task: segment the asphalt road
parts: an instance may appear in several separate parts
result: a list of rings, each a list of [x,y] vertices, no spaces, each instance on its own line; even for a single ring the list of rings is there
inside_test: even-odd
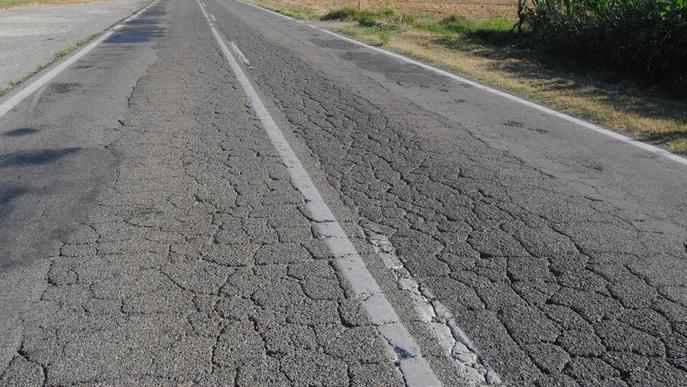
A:
[[[435,380],[447,386],[498,383],[516,386],[685,386],[687,379],[687,166],[475,87],[337,38],[314,26],[287,19],[234,0],[160,0],[0,119],[0,385],[76,384],[426,385]],[[224,53],[216,38],[228,45]]]
[[[3,54],[0,58],[0,89],[11,82],[21,80],[37,68],[52,61],[57,53],[74,45],[78,42],[104,30],[147,4],[146,0],[107,0],[109,1],[70,5],[56,5],[20,8],[11,10],[0,11],[0,50]]]

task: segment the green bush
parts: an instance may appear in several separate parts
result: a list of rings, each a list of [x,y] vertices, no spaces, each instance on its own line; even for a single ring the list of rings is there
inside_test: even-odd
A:
[[[533,44],[551,54],[637,77],[670,85],[682,95],[687,94],[687,20],[687,0],[519,0],[518,12],[519,16],[518,28]]]
[[[357,20],[359,25],[365,27],[372,27],[377,26],[376,16],[374,13],[367,11],[360,11],[357,16]]]
[[[357,8],[351,7],[345,7],[332,10],[321,18],[324,20],[354,20],[357,18],[359,11]]]

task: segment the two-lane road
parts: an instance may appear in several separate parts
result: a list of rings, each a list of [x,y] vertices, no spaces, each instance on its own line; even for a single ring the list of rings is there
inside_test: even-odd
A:
[[[293,20],[236,0],[159,0],[0,118],[0,382],[8,385],[68,384],[413,385],[476,385],[684,386],[687,376],[687,165],[518,101],[338,37],[319,26]]]

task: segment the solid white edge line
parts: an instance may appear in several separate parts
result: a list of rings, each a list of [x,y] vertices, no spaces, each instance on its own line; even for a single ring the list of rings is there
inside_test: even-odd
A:
[[[424,357],[418,344],[403,324],[376,281],[368,270],[363,260],[325,202],[295,153],[263,103],[259,96],[209,17],[200,1],[196,0],[214,37],[237,80],[249,99],[256,115],[273,145],[279,154],[291,177],[293,184],[304,197],[307,210],[320,238],[324,240],[335,259],[337,268],[348,281],[355,296],[359,299],[373,326],[379,334],[388,344],[388,353],[391,359],[395,361],[407,385],[412,386],[438,386],[442,385]]]
[[[687,158],[678,155],[656,146],[646,143],[586,121],[566,114],[522,98],[468,79],[397,53],[391,52],[381,48],[369,45],[323,28],[315,27],[316,29],[349,42],[406,62],[476,88],[499,96],[561,119],[572,123],[592,131],[605,135],[614,139],[642,149],[648,152],[665,158],[683,165],[687,165]],[[285,16],[278,13],[255,4],[241,0],[235,0],[237,1],[276,15]]]
[[[0,104],[0,119],[23,100],[45,85],[75,62],[87,54],[105,40],[112,36],[115,31],[121,28],[123,24],[131,20],[139,15],[159,1],[160,0],[156,0],[116,25],[107,30],[98,38],[76,52],[61,63],[28,84],[10,97],[10,98]]]
[[[291,20],[295,20],[295,19],[291,17],[269,9],[251,3],[246,1],[240,0],[236,0],[247,5],[249,5],[267,12],[286,19]]]

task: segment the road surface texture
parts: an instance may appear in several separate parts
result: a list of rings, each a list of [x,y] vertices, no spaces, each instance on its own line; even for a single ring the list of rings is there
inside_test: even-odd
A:
[[[494,383],[512,386],[683,386],[687,384],[687,175],[686,166],[520,104],[338,38],[320,28],[281,17],[236,0],[160,0],[1,118],[0,122],[0,385],[115,384],[362,385],[480,385]],[[312,212],[313,203],[266,123],[273,119],[328,206],[383,293],[380,298],[390,304],[413,343],[400,345],[375,318],[376,309],[358,290],[358,277],[342,269],[342,259]],[[415,358],[430,365],[425,371],[403,367]],[[224,53],[216,37],[229,47]]]
[[[109,0],[107,1],[75,5],[57,5],[22,8],[0,12],[0,50],[3,54],[0,59],[0,89],[13,81],[19,80],[34,71],[38,67],[52,61],[56,53],[71,46],[84,39],[107,28],[136,11],[147,3],[145,0]]]

